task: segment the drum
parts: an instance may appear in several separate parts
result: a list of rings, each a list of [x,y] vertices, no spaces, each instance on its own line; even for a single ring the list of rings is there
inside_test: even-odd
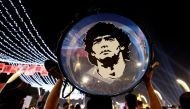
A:
[[[59,66],[62,72],[69,82],[71,84],[76,88],[81,91],[87,94],[93,95],[114,96],[124,93],[132,89],[141,81],[144,74],[145,74],[150,62],[151,55],[151,51],[149,41],[139,26],[129,19],[127,17],[112,13],[97,13],[85,17],[79,20],[75,21],[63,32],[62,37],[59,42],[58,53],[58,58]]]

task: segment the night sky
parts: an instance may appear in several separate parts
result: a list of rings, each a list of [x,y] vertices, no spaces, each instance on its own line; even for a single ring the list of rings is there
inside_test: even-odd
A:
[[[99,0],[93,0],[77,2],[73,0],[66,1],[60,0],[51,1],[53,0],[46,1],[44,0],[24,0],[23,3],[26,8],[28,13],[37,29],[49,47],[54,51],[57,45],[60,34],[72,20],[75,20],[75,18],[80,18],[77,16],[83,16],[87,13],[89,13],[93,10],[106,10],[110,11],[118,12],[127,17],[136,23],[144,32],[150,36],[155,44],[161,46],[164,51],[170,56],[182,64],[186,66],[189,64],[188,57],[190,54],[189,42],[187,38],[189,37],[189,30],[188,26],[190,22],[189,19],[189,7],[187,7],[187,3],[183,2],[177,2],[171,1],[173,2],[156,1],[152,2],[144,1],[140,1],[134,0],[133,2],[118,0],[109,1],[109,3],[105,1],[103,2]]]

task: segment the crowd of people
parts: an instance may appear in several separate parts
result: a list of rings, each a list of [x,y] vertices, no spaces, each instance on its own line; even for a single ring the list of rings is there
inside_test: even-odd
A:
[[[148,94],[149,96],[150,106],[144,107],[143,108],[142,102],[137,100],[137,98],[135,94],[129,93],[125,96],[125,107],[124,105],[123,109],[190,109],[190,104],[189,106],[190,100],[190,92],[186,92],[181,95],[179,99],[180,105],[181,106],[175,106],[167,107],[161,106],[161,104],[158,98],[154,92],[154,89],[151,82],[152,77],[154,68],[153,68],[148,72],[147,72],[144,78],[145,86],[146,84]],[[21,83],[21,84],[17,86],[17,87],[2,93],[0,93],[0,109],[22,109],[23,103],[24,103],[24,99],[27,95],[26,91],[23,91],[27,88],[25,87],[30,87],[30,85],[28,85]],[[61,87],[63,80],[62,81],[63,77],[62,76],[54,75],[54,77],[58,77],[57,80],[57,82],[47,98],[48,99],[44,102],[38,102],[36,106],[30,109],[81,109],[81,108],[80,104],[74,104],[66,102],[61,106],[59,103],[59,95],[61,88]],[[89,99],[86,104],[85,109],[113,109],[111,97],[105,96],[90,96]],[[53,69],[49,70],[49,72],[54,72],[55,75],[57,71],[55,66]],[[158,63],[153,63],[156,64]],[[157,65],[152,65],[155,66]]]
[[[33,109],[78,109],[82,109],[81,108],[80,104],[73,105],[73,104],[66,102],[62,106],[59,104],[60,100],[59,96],[63,81],[65,79],[61,74],[58,67],[57,63],[53,62],[47,62],[44,64],[48,64],[49,65],[45,65],[50,74],[56,78],[57,78],[57,82],[48,96],[46,101],[36,103],[36,107],[30,108]],[[27,91],[23,91],[28,87],[32,87],[30,85],[24,84],[24,82],[20,83],[17,87],[10,90],[5,91],[1,93],[0,94],[0,109],[22,109],[23,103],[24,103],[24,99],[27,95]],[[143,79],[146,86],[150,101],[150,106],[146,107],[146,109],[166,109],[169,107],[162,107],[160,102],[157,96],[154,92],[154,89],[152,83],[153,70],[159,65],[158,62],[155,62],[148,71],[145,75]],[[90,99],[88,100],[86,104],[85,109],[113,109],[111,97],[107,96],[89,96]],[[125,105],[122,109],[145,109],[142,105],[143,103],[137,100],[137,98],[135,94],[129,93],[125,96]],[[190,104],[189,106],[190,100],[190,92],[185,92],[180,96],[179,100],[181,109],[190,109]],[[169,108],[172,109],[177,109],[176,105]]]
[[[152,86],[152,81],[153,71],[159,64],[158,62],[154,62],[150,67],[149,71],[148,71],[143,79],[146,86],[150,101],[150,106],[146,107],[146,108],[147,109],[161,109],[166,108],[162,106],[157,96],[154,91],[153,84]],[[112,101],[111,97],[105,96],[90,96],[90,98],[87,102],[85,109],[113,109],[112,105]],[[142,102],[138,101],[136,95],[131,93],[130,93],[125,96],[125,101],[126,105],[125,105],[124,109],[145,109],[142,106]],[[181,95],[179,100],[181,105],[181,108],[184,109],[190,109],[188,102],[189,104],[190,102],[190,92],[185,92],[185,93]],[[50,96],[56,97],[52,99],[55,100],[55,98],[59,98],[59,96],[54,96],[56,95],[56,91],[59,92],[59,90],[54,90],[50,93],[54,93]],[[60,84],[55,84],[54,88],[60,89]],[[46,109],[56,109],[56,105],[55,108],[53,108],[50,106],[52,108],[46,107],[44,108]],[[53,71],[59,71],[57,70],[52,70],[51,68],[50,72]],[[62,78],[58,78],[58,79],[57,83],[59,83],[59,79],[61,79]],[[49,104],[54,105],[52,102]],[[65,107],[69,107],[69,103],[68,105]],[[175,109],[174,107],[171,109]],[[54,103],[57,105],[59,104]],[[49,97],[50,99],[52,98],[50,97]],[[56,68],[55,66],[54,68]],[[62,76],[58,76],[60,77]],[[46,103],[48,103],[47,101]]]

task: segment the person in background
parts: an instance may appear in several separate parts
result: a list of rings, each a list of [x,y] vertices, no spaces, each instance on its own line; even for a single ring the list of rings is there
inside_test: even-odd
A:
[[[3,96],[1,93],[0,98],[1,98],[0,103],[0,109],[22,109],[22,107],[24,103],[24,99],[27,95],[28,94],[24,91],[20,89],[16,88],[12,89],[11,89],[6,92],[3,93]]]
[[[67,102],[66,101],[63,105],[63,109],[69,109],[69,103]]]
[[[112,109],[112,102],[111,97],[106,96],[102,96],[94,95],[95,96],[90,96],[90,98],[87,102],[87,108],[85,109]]]
[[[45,104],[45,102],[43,101],[39,101],[37,105],[38,107],[38,109],[43,109],[43,108]]]
[[[135,94],[130,93],[125,96],[125,101],[127,101],[125,102],[127,107],[124,107],[124,109],[136,109],[136,106],[137,106],[137,98]],[[127,107],[128,107],[128,108]]]
[[[76,107],[72,104],[70,104],[69,107],[69,109],[74,109]]]
[[[144,109],[143,106],[143,102],[138,100],[137,101],[137,109]]]
[[[153,85],[152,84],[152,80],[153,72],[159,65],[159,61],[158,63],[157,61],[153,63],[148,70],[149,71],[145,74],[144,79],[145,80],[143,80],[146,86],[148,94],[150,101],[150,108],[153,109],[162,109],[162,107],[158,97],[154,91]]]
[[[181,93],[179,100],[180,104],[182,109],[190,109],[190,92],[186,92],[182,94]]]
[[[49,95],[48,96],[48,97],[45,104],[44,108],[47,109],[57,109],[59,102],[59,97],[62,85],[64,78],[61,74],[57,63],[51,60],[47,60],[46,62],[45,60],[45,67],[50,74],[51,75],[55,78],[57,79],[56,83],[53,88]]]
[[[81,107],[79,103],[78,102],[75,106],[75,109],[81,109]]]
[[[158,67],[159,63],[158,62],[154,62],[150,67],[144,77],[144,80],[143,80],[146,86],[147,90],[150,100],[150,108],[153,109],[162,109],[161,103],[160,102],[156,94],[155,94],[153,86],[151,81],[152,81],[153,70]],[[137,99],[136,95],[129,93],[129,94],[125,96],[126,103],[128,107],[128,109],[136,109],[137,107]]]

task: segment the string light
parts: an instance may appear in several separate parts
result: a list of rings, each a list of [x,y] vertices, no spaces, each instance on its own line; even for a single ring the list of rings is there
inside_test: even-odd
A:
[[[17,9],[14,5],[11,0],[9,0],[9,1],[14,9],[19,18],[20,18],[21,22],[25,23],[24,24],[24,25],[29,33],[37,44],[42,50],[45,54],[53,60],[56,61],[56,59],[51,56],[45,51],[43,47],[41,47],[41,46],[36,39],[32,33],[29,29],[28,27],[21,16],[20,15]],[[38,34],[37,36],[42,40],[41,37],[40,38]],[[32,24],[32,26],[34,30],[34,26]],[[30,18],[29,21],[31,21]],[[26,11],[25,14],[26,16]],[[21,4],[21,1],[20,2]],[[23,8],[23,7],[22,6],[22,8]],[[31,24],[31,23],[30,22],[30,24]]]
[[[51,81],[52,84],[55,84],[52,79],[51,76],[47,76],[48,80]]]
[[[23,35],[29,43],[26,42],[25,39],[20,36],[16,30],[16,29],[13,28],[13,29],[16,33],[18,36],[22,41],[21,41],[18,39],[16,38],[18,37],[15,37],[18,42],[23,42],[25,43],[25,45],[29,46],[30,49],[29,49],[23,45],[22,46],[24,47],[33,54],[33,53],[34,52],[38,55],[39,54],[43,56],[38,56],[36,57],[40,57],[44,56],[46,58],[42,53],[41,54],[37,48],[36,50],[36,48],[31,42],[30,40],[29,42],[29,40],[21,29],[15,21],[16,20],[13,20],[13,19],[7,8],[3,5],[2,1],[0,0],[2,6],[6,11],[6,12],[9,16],[9,18],[13,21],[16,26],[17,28],[18,26],[19,30]],[[1,16],[4,16],[4,19],[7,20],[5,16],[3,15]],[[18,18],[23,19],[21,17]],[[31,31],[29,30],[28,30],[29,32]],[[26,26],[28,27],[27,24]],[[19,14],[18,16],[20,16]],[[31,51],[32,51],[33,51],[32,53]]]
[[[37,79],[40,83],[45,84],[43,80],[40,78],[38,74],[36,74],[32,75],[36,77],[34,78],[38,78]]]
[[[10,19],[14,22],[15,26],[19,28],[19,30],[26,39],[30,44],[27,43],[27,45],[29,45],[30,50],[34,52],[31,52],[32,54],[40,59],[39,57],[43,57],[41,56],[42,55],[44,56],[44,55],[39,52],[35,47],[29,40],[21,29],[13,19],[12,17],[7,10],[9,10],[5,8],[7,7],[3,7],[6,9],[6,13],[9,15]],[[1,10],[0,11],[0,12],[2,16],[6,22],[7,23],[8,23],[10,27],[11,25],[11,27],[14,31],[15,33],[19,33],[18,32],[13,26],[7,19],[7,17],[3,14]],[[34,46],[35,50],[33,48]],[[19,36],[20,38],[20,33]],[[24,42],[26,42],[25,40]],[[40,56],[39,54],[40,54],[41,54]]]
[[[0,53],[0,58],[1,56],[0,61],[3,62],[12,63],[25,64],[21,61],[19,61],[8,56],[2,53]]]
[[[9,30],[11,29],[7,29],[9,28],[5,25],[4,25],[3,21],[2,23],[0,19],[0,22],[8,31],[11,35],[15,37],[15,38],[19,43],[19,41],[16,37],[12,32],[12,31]],[[17,55],[19,55],[11,50],[10,50],[11,49],[5,46],[3,47],[5,47],[11,51],[15,54]],[[23,44],[23,47],[28,48],[21,42],[20,42],[22,46]],[[1,32],[2,34],[2,31]],[[13,55],[13,57],[14,57],[14,56]],[[22,56],[21,57],[22,59]],[[29,62],[30,62],[30,61],[29,60]],[[40,64],[41,64],[41,63],[40,62]]]
[[[49,59],[53,60],[57,62],[57,58],[53,52],[49,49],[43,40],[34,26],[29,16],[26,11],[25,7],[22,4],[21,0],[19,0],[19,9],[22,9],[24,14],[20,14],[20,13],[17,8],[13,3],[12,0],[9,0],[10,4],[6,4],[6,5],[10,5],[9,7],[4,5],[2,0],[0,0],[0,5],[2,9],[0,11],[0,15],[3,19],[0,20],[0,24],[3,28],[0,31],[0,41],[1,39],[0,45],[4,47],[0,47],[0,52],[1,50],[0,57],[0,61],[7,62],[12,65],[27,64],[31,65],[33,64],[38,65],[42,65],[45,61]],[[42,87],[46,87],[52,86],[56,83],[56,79],[55,79],[51,76],[42,76],[38,73],[33,74],[35,75],[28,76],[26,71],[25,73],[21,74],[20,77],[22,80],[32,85],[33,86]],[[12,8],[13,12],[12,10],[10,14],[10,8]],[[20,15],[24,15],[24,17],[22,16]],[[32,27],[32,29],[30,28],[28,27]],[[12,16],[15,15],[17,16]]]
[[[49,80],[48,82],[48,78],[47,80],[46,75],[45,77],[43,76],[42,78],[49,84],[51,84]]]
[[[47,80],[48,82],[49,80],[50,84],[55,85],[53,83],[49,78],[49,76],[44,76]]]
[[[21,74],[20,78],[25,81],[27,81],[25,82],[31,84],[34,83],[25,76],[27,75]]]
[[[55,79],[51,76],[50,77],[54,84],[56,83]]]
[[[24,78],[23,73],[22,75],[21,73],[20,78],[26,83],[32,84],[32,83],[28,81]]]
[[[21,0],[19,0],[19,2],[22,8],[23,9],[26,16],[29,20],[29,21],[37,35],[41,40],[43,44],[47,49],[53,56],[56,60],[58,58],[54,55],[56,54],[53,54],[49,48],[47,46],[41,37],[38,32],[35,28],[31,20],[26,11],[26,10],[22,4]]]
[[[11,49],[12,48],[12,50],[15,50],[17,53],[19,53],[20,55],[23,55],[23,57],[29,58],[30,60],[35,60],[37,63],[42,63],[42,62],[40,62],[38,59],[35,58],[32,58],[32,56],[30,54],[21,53],[24,52],[23,49],[20,48],[17,44],[13,43],[13,45],[9,43],[8,41],[5,40],[0,36],[0,39],[3,40],[6,44],[9,45],[11,48],[8,49]],[[19,47],[20,48],[20,50],[17,49],[16,47]],[[5,46],[5,45],[2,45],[2,46]],[[1,32],[1,31],[0,32]],[[14,46],[13,45],[14,45]],[[22,51],[22,52],[21,52]]]
[[[11,50],[10,50],[10,48],[7,47],[7,46],[4,47],[9,50],[9,51],[12,52],[14,55],[11,54],[0,48],[0,51],[4,52],[6,54],[15,58],[17,58],[19,60],[25,62],[25,63],[33,63],[30,60],[26,59],[23,58],[23,57],[18,54],[17,53]],[[4,45],[0,42],[0,45]],[[16,54],[17,56],[15,56]],[[18,57],[17,57],[18,56]]]
[[[37,78],[36,74],[35,74],[31,76],[29,76],[35,80],[33,81],[37,81],[35,82],[39,83],[42,87],[44,83],[45,82],[41,81],[39,80],[41,79]]]

